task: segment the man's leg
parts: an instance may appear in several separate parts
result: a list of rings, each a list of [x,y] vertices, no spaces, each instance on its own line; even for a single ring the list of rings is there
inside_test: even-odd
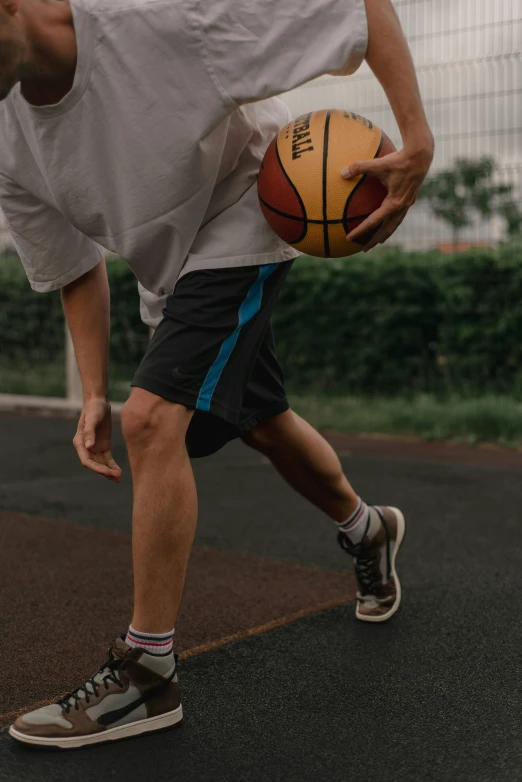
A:
[[[395,560],[404,536],[405,522],[402,513],[397,508],[381,507],[368,507],[356,494],[344,474],[338,457],[324,438],[305,421],[290,410],[267,419],[243,437],[245,443],[267,456],[285,480],[295,489],[334,520],[338,529],[338,540],[342,548],[353,557],[359,589],[356,616],[363,621],[378,622],[386,621],[397,611],[401,600],[401,589],[395,566]]]
[[[243,401],[278,292],[292,264],[284,263],[190,272],[178,282],[133,381],[134,389],[122,412],[122,425],[130,459],[134,487],[133,548],[135,591],[135,611],[125,641],[120,636],[112,644],[107,662],[77,690],[55,704],[22,715],[10,729],[11,735],[21,741],[42,746],[79,747],[180,724],[182,711],[175,656],[172,649],[173,635],[196,525],[197,496],[186,444],[194,457],[213,453],[239,432]],[[275,413],[287,408],[283,390],[274,397],[272,386],[268,405],[261,399],[261,410]],[[249,417],[260,413],[256,403]]]
[[[120,637],[112,644],[107,662],[78,689],[56,703],[22,715],[10,729],[10,735],[22,742],[42,746],[77,748],[178,725],[183,717],[175,656],[172,650],[173,629],[179,607],[196,526],[197,500],[194,480],[185,445],[185,436],[192,414],[185,406],[167,401],[141,388],[134,388],[122,412],[122,425],[130,460],[134,488],[133,545],[135,607],[132,623],[125,642]],[[110,583],[106,591],[110,601]]]
[[[284,479],[296,490],[338,523],[346,521],[355,511],[359,503],[359,499],[343,472],[338,456],[328,442],[307,422],[289,409],[283,414],[268,419],[252,430],[242,439],[246,444],[266,455]]]
[[[134,497],[133,520],[134,612],[131,626],[142,633],[160,634],[169,632],[174,626],[182,595],[187,567],[195,533],[197,517],[197,494],[192,470],[185,444],[185,436],[192,414],[187,408],[167,401],[141,388],[134,388],[122,412],[122,425],[132,472]]]

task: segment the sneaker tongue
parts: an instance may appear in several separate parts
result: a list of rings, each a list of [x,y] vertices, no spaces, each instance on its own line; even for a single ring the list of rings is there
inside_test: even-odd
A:
[[[123,659],[127,653],[132,648],[128,646],[120,636],[114,642],[111,647],[112,653],[115,657],[119,659]]]

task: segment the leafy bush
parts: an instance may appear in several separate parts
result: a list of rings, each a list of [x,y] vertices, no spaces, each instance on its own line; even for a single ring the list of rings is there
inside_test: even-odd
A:
[[[2,364],[6,361],[23,369],[37,365],[59,364],[64,362],[64,321],[59,292],[53,292],[45,295],[34,293],[30,288],[18,258],[1,258],[0,263],[0,339],[2,347]],[[111,289],[111,361],[120,374],[131,376],[138,364],[146,348],[148,340],[148,329],[141,321],[139,311],[139,299],[135,277],[123,261],[108,262],[108,273]]]
[[[457,394],[508,393],[522,397],[522,246],[514,244],[494,249],[478,249],[452,256],[431,253],[405,253],[395,248],[345,259],[325,260],[302,257],[296,261],[273,318],[279,354],[290,387],[296,390],[342,394],[411,395],[418,393]],[[3,361],[23,366],[63,361],[63,317],[58,293],[41,296],[31,291],[17,259],[3,259],[0,263],[0,334]],[[122,376],[130,376],[146,349],[148,334],[139,317],[139,303],[135,278],[123,261],[108,262],[112,299],[112,362]]]
[[[396,249],[340,260],[321,260],[302,257],[296,263],[275,315],[279,352],[290,385],[298,389],[353,394],[412,394],[422,392],[472,394],[490,392],[522,394],[522,250],[514,244],[494,249],[477,249],[449,256],[438,253],[405,253]]]
[[[303,257],[297,260],[287,285],[283,290],[274,321],[279,347],[279,354],[290,385],[297,388],[352,393],[366,392],[391,394],[406,389],[413,391],[431,387],[437,378],[436,357],[432,347],[437,337],[437,272],[440,261],[436,254],[405,254],[396,250],[383,254],[325,261]]]

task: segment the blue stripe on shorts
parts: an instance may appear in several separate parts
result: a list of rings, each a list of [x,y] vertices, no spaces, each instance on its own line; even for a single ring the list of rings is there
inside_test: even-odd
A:
[[[223,343],[216,359],[210,368],[200,390],[196,405],[196,409],[209,412],[211,406],[212,398],[221,376],[236,345],[242,328],[258,313],[261,307],[264,282],[269,276],[280,264],[260,265],[258,277],[249,290],[239,310],[237,327],[234,331]]]

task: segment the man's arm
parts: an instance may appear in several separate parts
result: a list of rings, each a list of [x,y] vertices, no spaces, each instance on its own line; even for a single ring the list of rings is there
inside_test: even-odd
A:
[[[398,122],[404,141],[403,150],[378,160],[353,164],[345,176],[352,178],[368,173],[381,178],[387,187],[389,195],[379,210],[348,236],[352,240],[380,226],[373,240],[365,249],[386,240],[401,223],[415,199],[432,161],[434,144],[423,109],[411,55],[391,0],[264,0],[256,5],[249,0],[206,0],[197,4],[195,15],[213,83],[217,80],[223,93],[236,105],[257,101],[293,89],[325,73],[353,74],[365,58],[384,89]]]
[[[110,452],[111,420],[110,406],[107,399],[110,325],[110,296],[105,261],[101,260],[99,264],[75,281],[62,288],[61,293],[64,312],[74,345],[84,393],[84,404],[76,435],[73,442],[83,465],[88,468],[114,481],[120,481],[121,471],[114,461]]]
[[[368,174],[379,177],[388,187],[388,195],[381,208],[347,236],[351,241],[382,225],[369,244],[365,246],[366,251],[389,238],[402,222],[415,200],[433,159],[434,142],[423,107],[413,61],[397,15],[391,0],[365,0],[367,14],[369,39],[366,60],[385,91],[399,126],[403,142],[403,149],[384,158],[356,163],[343,172],[343,176],[350,178]]]

